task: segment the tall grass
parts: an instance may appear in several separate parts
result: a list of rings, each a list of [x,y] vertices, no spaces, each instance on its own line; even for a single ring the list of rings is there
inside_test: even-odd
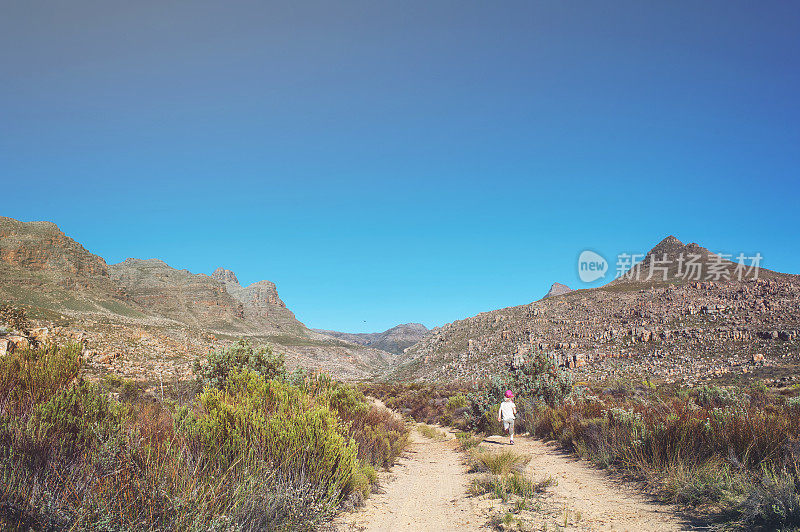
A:
[[[773,529],[800,526],[800,483],[796,481],[800,458],[800,412],[784,396],[769,394],[761,385],[747,390],[724,389],[716,387],[702,388],[692,395],[662,396],[655,394],[608,394],[602,397],[578,395],[557,406],[542,406],[522,419],[522,426],[537,436],[555,439],[603,467],[612,466],[644,479],[667,500],[681,504],[716,508],[720,519],[737,521],[751,528]]]
[[[374,467],[384,467],[400,453],[408,433],[402,422],[373,409],[355,389],[323,377],[310,377],[308,382],[292,383],[283,378],[271,379],[244,366],[227,371],[221,386],[206,386],[198,396],[180,408],[131,394],[129,403],[112,400],[104,384],[94,384],[81,380],[78,347],[51,347],[19,351],[0,359],[0,529],[180,530],[312,530],[326,522],[346,499],[363,497],[375,479]]]

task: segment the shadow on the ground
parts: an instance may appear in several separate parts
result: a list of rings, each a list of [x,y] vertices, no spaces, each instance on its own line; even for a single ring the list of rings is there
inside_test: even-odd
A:
[[[484,443],[496,445],[500,445],[511,446],[510,442],[502,436],[489,436],[481,442]]]

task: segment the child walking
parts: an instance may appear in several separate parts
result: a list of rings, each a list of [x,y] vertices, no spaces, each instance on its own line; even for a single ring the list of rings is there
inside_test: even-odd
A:
[[[510,437],[510,444],[514,445],[514,425],[516,413],[516,407],[513,401],[514,395],[511,390],[506,390],[504,400],[501,404],[498,414],[498,421],[502,421],[505,429],[508,433]]]

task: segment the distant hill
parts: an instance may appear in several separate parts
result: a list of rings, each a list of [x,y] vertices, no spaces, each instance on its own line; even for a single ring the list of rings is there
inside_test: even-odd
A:
[[[418,342],[424,337],[428,330],[424,325],[417,323],[400,324],[381,333],[346,333],[326,330],[314,329],[317,332],[353,343],[370,347],[396,354],[402,354],[405,350]]]
[[[320,369],[344,377],[365,377],[385,370],[393,356],[388,352],[313,332],[298,320],[279,297],[274,283],[263,281],[241,288],[234,273],[220,268],[211,275],[176,269],[157,259],[128,259],[118,264],[107,265],[104,259],[90,252],[50,222],[24,222],[0,216],[0,301],[27,309],[32,317],[51,327],[56,337],[85,343],[89,365],[100,371],[114,369],[129,377],[151,379],[166,373],[186,378],[191,360],[240,337],[248,337],[255,343],[269,343],[286,354],[288,364]]]
[[[572,291],[571,288],[561,283],[555,282],[551,286],[544,298],[554,297],[568,293]]]

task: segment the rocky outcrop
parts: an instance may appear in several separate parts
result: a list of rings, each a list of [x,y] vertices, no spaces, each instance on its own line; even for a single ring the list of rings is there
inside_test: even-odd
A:
[[[380,333],[346,333],[334,331],[315,329],[315,332],[317,332],[353,343],[370,347],[396,354],[401,354],[406,350],[421,340],[428,331],[427,327],[418,323],[408,323],[399,325]]]
[[[211,277],[215,279],[224,283],[229,283],[234,284],[238,286],[239,282],[234,272],[223,268],[219,267],[212,273]]]
[[[267,309],[270,307],[277,307],[286,308],[285,304],[278,295],[276,285],[272,282],[264,280],[254,283],[245,287],[241,286],[234,272],[220,267],[215,270],[211,277],[224,283],[228,292],[241,302],[254,309]]]
[[[217,268],[212,274],[212,278],[222,283],[228,293],[242,305],[242,311],[244,319],[263,328],[272,329],[283,332],[298,332],[305,331],[305,326],[299,322],[278,295],[276,285],[272,282],[264,280],[256,282],[245,287],[241,286],[234,272],[223,268]]]
[[[574,291],[566,285],[556,282],[551,285],[551,286],[544,298],[548,298],[557,296],[565,294]]]

